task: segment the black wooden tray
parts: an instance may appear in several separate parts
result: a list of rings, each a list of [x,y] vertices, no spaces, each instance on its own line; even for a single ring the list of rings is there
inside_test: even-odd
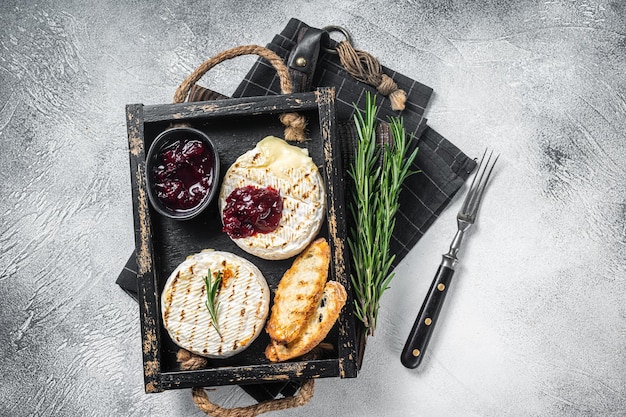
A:
[[[346,209],[344,199],[344,177],[335,123],[335,94],[333,88],[321,88],[314,92],[275,96],[231,99],[177,104],[153,105],[132,104],[126,107],[138,272],[138,298],[140,309],[145,392],[160,392],[164,390],[203,386],[236,385],[326,377],[357,377],[357,356],[355,346],[355,327],[346,238]],[[268,135],[283,137],[283,127],[278,118],[279,114],[293,111],[305,115],[308,120],[307,128],[310,140],[297,146],[305,146],[323,174],[327,193],[327,214],[320,235],[327,237],[331,248],[331,265],[328,278],[343,283],[349,297],[338,321],[324,342],[333,346],[321,358],[312,360],[294,360],[282,363],[271,363],[265,358],[264,351],[269,339],[265,331],[244,351],[230,358],[209,361],[206,369],[183,372],[176,360],[177,347],[169,337],[162,324],[159,297],[168,276],[187,256],[206,248],[229,251],[252,261],[263,273],[273,294],[281,277],[294,260],[274,261],[263,260],[240,250],[222,230],[216,201],[200,216],[192,220],[181,222],[162,217],[152,209],[146,194],[145,165],[146,152],[157,135],[175,123],[185,123],[203,131],[212,138],[219,151],[222,175],[235,159]]]

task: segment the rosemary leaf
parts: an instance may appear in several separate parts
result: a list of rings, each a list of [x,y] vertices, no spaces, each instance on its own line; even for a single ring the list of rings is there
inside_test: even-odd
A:
[[[219,304],[218,297],[221,286],[222,278],[222,272],[218,271],[214,279],[212,279],[212,274],[209,268],[207,275],[204,279],[206,289],[207,299],[205,305],[210,314],[212,326],[214,327],[220,337],[222,337],[218,323],[218,314]]]
[[[398,201],[403,182],[407,177],[416,173],[409,168],[417,156],[418,149],[410,150],[412,138],[407,138],[402,118],[394,117],[388,118],[392,138],[391,143],[383,148],[376,143],[376,111],[375,98],[367,92],[364,112],[355,107],[354,120],[358,134],[357,148],[354,161],[347,171],[356,185],[348,208],[354,219],[348,239],[354,267],[351,275],[351,279],[355,292],[355,316],[362,321],[369,335],[374,334],[381,297],[394,275],[390,270],[396,255],[390,253],[390,244],[395,224],[395,216],[399,206]]]

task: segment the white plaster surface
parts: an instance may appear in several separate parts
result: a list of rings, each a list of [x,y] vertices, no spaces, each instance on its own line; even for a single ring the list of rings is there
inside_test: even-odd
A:
[[[431,126],[473,157],[489,146],[501,154],[499,167],[486,196],[477,226],[462,250],[460,264],[437,329],[419,370],[404,369],[398,360],[402,346],[438,264],[453,235],[460,201],[457,197],[400,266],[388,292],[383,297],[379,329],[368,342],[365,363],[357,379],[320,379],[310,404],[275,416],[626,416],[626,3],[620,0],[492,1],[192,1],[1,1],[0,6],[0,214],[0,416],[200,416],[188,389],[148,395],[143,390],[138,305],[113,283],[134,247],[124,105],[169,103],[178,83],[205,59],[222,50],[242,44],[265,44],[294,16],[313,26],[340,25],[350,29],[357,48],[369,50],[387,66],[435,88],[427,115]],[[202,82],[229,95],[253,61],[243,58],[215,68]],[[222,387],[209,394],[217,402],[230,407],[253,402],[239,387]]]

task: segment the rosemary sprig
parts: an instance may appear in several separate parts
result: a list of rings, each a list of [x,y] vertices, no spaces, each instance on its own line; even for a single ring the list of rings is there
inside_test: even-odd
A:
[[[354,119],[359,137],[354,161],[348,171],[355,184],[353,196],[349,206],[353,219],[353,224],[348,241],[352,255],[354,268],[351,275],[356,297],[355,314],[363,323],[369,335],[374,335],[381,297],[395,274],[390,272],[396,255],[390,253],[390,244],[395,224],[395,215],[399,207],[398,201],[403,181],[415,172],[409,169],[417,154],[417,148],[410,152],[411,138],[407,138],[403,119],[398,117],[388,118],[391,132],[391,143],[382,148],[376,144],[376,112],[375,97],[367,93],[364,113],[355,107]],[[382,164],[377,165],[380,159]]]
[[[211,271],[209,268],[207,275],[204,279],[205,283],[207,298],[205,305],[211,316],[212,325],[215,329],[220,337],[222,337],[219,327],[217,318],[218,314],[219,304],[218,297],[221,286],[222,278],[222,272],[218,271],[216,275],[214,280],[211,279],[212,275]]]

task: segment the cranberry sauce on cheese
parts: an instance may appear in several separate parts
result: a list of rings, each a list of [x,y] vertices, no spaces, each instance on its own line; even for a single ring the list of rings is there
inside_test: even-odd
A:
[[[219,208],[225,230],[229,231],[233,217],[229,199],[240,190],[258,189],[263,190],[275,190],[282,198],[282,209],[278,223],[272,230],[259,233],[259,229],[249,234],[228,233],[234,242],[243,250],[261,258],[270,260],[287,259],[300,253],[318,234],[324,219],[325,211],[325,191],[322,176],[306,149],[291,145],[281,139],[270,136],[260,141],[256,146],[239,157],[225,174],[219,196]],[[258,199],[257,203],[251,201],[246,210],[267,212],[266,207],[254,208],[255,204],[261,204],[265,199]],[[270,217],[277,218],[277,210],[268,212]],[[245,212],[241,217],[246,218]]]
[[[278,227],[282,214],[283,203],[279,192],[271,187],[261,188],[249,185],[250,186],[241,187],[234,189],[226,199],[226,205],[223,211],[223,231],[227,233],[230,237],[234,239],[252,236],[257,233],[268,233],[274,231]]]

